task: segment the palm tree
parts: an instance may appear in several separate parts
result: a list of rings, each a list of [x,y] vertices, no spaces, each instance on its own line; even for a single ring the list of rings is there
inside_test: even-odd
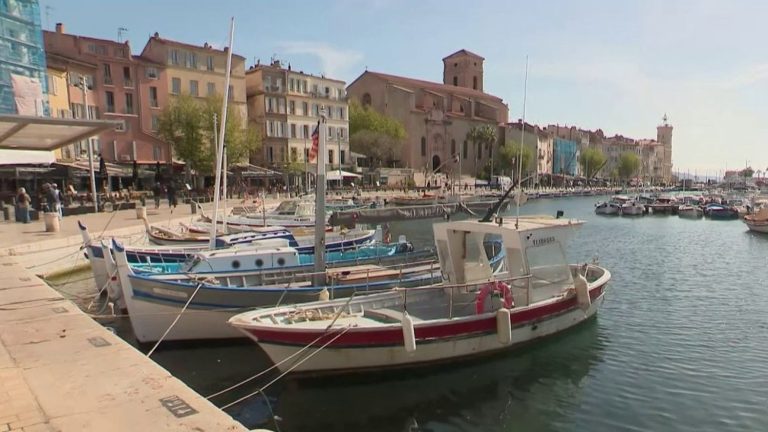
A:
[[[467,134],[467,139],[475,145],[476,144],[478,149],[482,146],[488,151],[491,159],[490,176],[492,180],[493,173],[493,155],[494,157],[493,144],[498,140],[496,128],[492,125],[486,124],[487,125],[476,126],[472,127]],[[478,151],[475,151],[475,177],[478,177]]]

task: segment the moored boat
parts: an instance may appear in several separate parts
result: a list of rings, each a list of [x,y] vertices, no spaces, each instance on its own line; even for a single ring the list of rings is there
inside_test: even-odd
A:
[[[420,366],[435,362],[449,362],[514,348],[537,339],[559,333],[594,316],[603,301],[606,287],[611,276],[609,271],[596,265],[568,265],[562,246],[581,221],[535,217],[501,222],[497,224],[468,221],[449,222],[433,225],[444,282],[436,287],[401,289],[360,297],[251,311],[234,316],[228,322],[256,341],[281,371],[305,373],[342,373],[357,370],[379,370],[383,368]],[[494,275],[479,243],[488,232],[501,235],[508,271]]]
[[[693,219],[697,219],[702,218],[704,214],[703,210],[699,206],[695,205],[680,205],[678,208],[678,216],[681,218]]]
[[[751,215],[746,215],[743,219],[749,230],[756,232],[763,233],[768,233],[768,207],[762,207],[755,213]]]
[[[621,212],[621,204],[611,201],[607,201],[605,202],[601,202],[596,205],[595,209],[595,213],[601,215],[619,215]]]

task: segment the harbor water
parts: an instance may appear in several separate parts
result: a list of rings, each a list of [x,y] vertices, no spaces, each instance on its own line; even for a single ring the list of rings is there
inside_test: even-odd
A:
[[[567,251],[572,262],[597,261],[613,273],[607,299],[597,318],[558,336],[511,352],[460,364],[387,373],[305,379],[283,378],[265,390],[226,410],[248,427],[288,431],[760,431],[768,430],[768,268],[768,236],[750,233],[741,221],[682,220],[676,216],[609,217],[594,215],[595,197],[534,200],[521,209],[521,214],[553,214],[562,209],[566,217],[583,219],[588,222],[574,237]],[[271,363],[254,343],[207,342],[162,345],[152,358],[205,397],[268,368]],[[392,223],[393,239],[403,233],[418,246],[432,245],[431,221]],[[220,407],[257,390],[277,376],[268,374],[211,400]],[[82,296],[96,290],[87,273],[52,282],[61,290]],[[131,342],[130,324],[125,318],[99,318],[100,322]]]

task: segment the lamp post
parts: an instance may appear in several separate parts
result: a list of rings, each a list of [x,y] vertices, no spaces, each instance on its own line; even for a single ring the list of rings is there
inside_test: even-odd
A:
[[[98,214],[98,202],[95,177],[93,155],[93,144],[92,137],[88,137],[88,156],[90,176],[90,182],[91,192],[94,203],[94,211]],[[90,113],[88,109],[87,82],[84,76],[81,75],[79,85],[82,91],[83,103],[84,106],[83,115],[85,119],[90,120]]]

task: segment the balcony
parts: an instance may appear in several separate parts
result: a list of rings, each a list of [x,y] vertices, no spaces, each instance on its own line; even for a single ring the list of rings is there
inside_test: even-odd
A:
[[[107,105],[105,111],[107,113],[115,113],[115,106],[113,105]]]
[[[113,79],[110,77],[104,77],[104,84],[107,85],[114,85],[113,83]]]
[[[124,87],[131,88],[135,87],[134,86],[134,81],[131,79],[128,78],[124,79]]]
[[[131,115],[136,114],[136,113],[133,107],[132,106],[130,107],[126,106],[123,113]]]
[[[266,86],[266,90],[273,93],[283,93],[283,90],[281,86],[271,85],[270,86]]]

